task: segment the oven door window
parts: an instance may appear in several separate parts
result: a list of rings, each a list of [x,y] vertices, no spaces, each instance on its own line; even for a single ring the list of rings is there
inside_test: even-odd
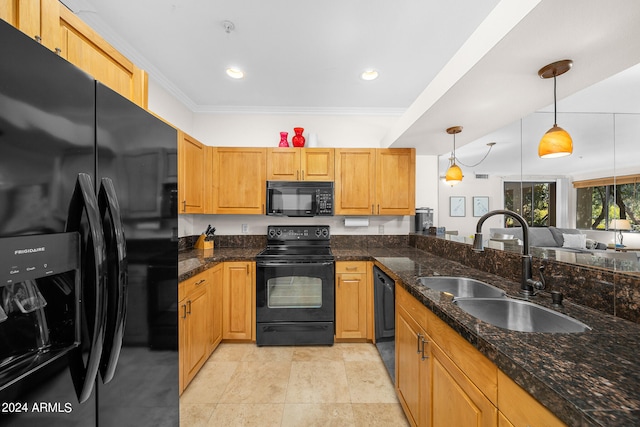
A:
[[[293,309],[306,308],[318,308],[322,307],[322,279],[317,277],[295,276],[283,276],[271,278],[267,282],[267,307],[272,308],[289,308]]]

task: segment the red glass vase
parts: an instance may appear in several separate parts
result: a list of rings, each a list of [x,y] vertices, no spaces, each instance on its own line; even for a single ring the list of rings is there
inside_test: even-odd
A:
[[[289,144],[287,140],[288,134],[288,132],[280,132],[280,138],[279,147],[289,147]]]
[[[296,127],[294,130],[295,134],[292,138],[292,143],[294,147],[304,147],[305,142],[305,138],[302,134],[304,130],[304,128]]]

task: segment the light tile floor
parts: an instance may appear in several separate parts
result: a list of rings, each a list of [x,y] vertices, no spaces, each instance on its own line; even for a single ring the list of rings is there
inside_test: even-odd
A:
[[[374,427],[409,426],[397,398],[392,383],[374,344],[335,344],[330,347],[319,346],[307,347],[258,347],[254,344],[225,344],[219,346],[180,398],[181,416],[181,427],[213,426],[300,427],[350,426]]]

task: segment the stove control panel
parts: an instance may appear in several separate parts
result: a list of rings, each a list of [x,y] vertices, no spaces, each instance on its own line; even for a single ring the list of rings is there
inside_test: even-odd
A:
[[[289,241],[328,241],[330,238],[330,226],[326,225],[319,226],[268,226],[267,233],[268,240],[275,241],[280,241],[284,242]]]

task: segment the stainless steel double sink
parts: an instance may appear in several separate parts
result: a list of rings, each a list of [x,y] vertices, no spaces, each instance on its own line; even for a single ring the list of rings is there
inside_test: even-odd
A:
[[[474,279],[462,277],[433,276],[420,278],[420,283],[429,288],[452,295],[454,298],[453,303],[457,305],[463,310],[478,319],[498,327],[514,331],[529,332],[558,333],[575,333],[584,332],[591,329],[588,325],[566,315],[530,302],[507,297],[504,291],[487,283]]]

